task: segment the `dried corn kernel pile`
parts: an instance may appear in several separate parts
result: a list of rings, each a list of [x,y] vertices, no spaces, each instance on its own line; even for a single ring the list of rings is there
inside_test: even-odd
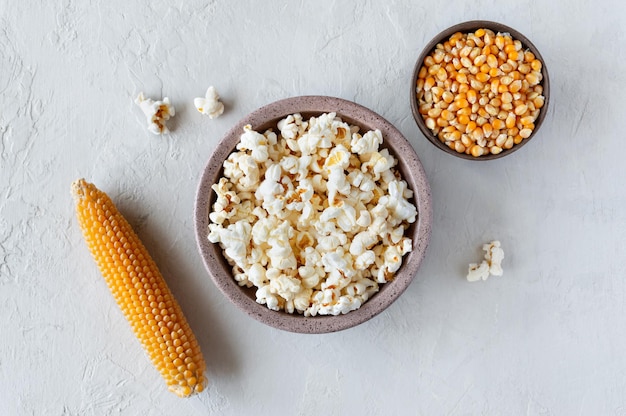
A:
[[[212,187],[217,196],[211,213],[208,240],[219,243],[233,269],[233,275],[241,286],[256,287],[256,301],[273,310],[282,310],[307,316],[344,314],[360,307],[384,283],[392,279],[402,263],[402,257],[412,250],[412,240],[404,235],[409,225],[417,220],[417,208],[408,200],[414,195],[395,168],[397,161],[386,149],[378,148],[384,141],[379,129],[360,134],[357,127],[347,124],[332,112],[305,120],[298,114],[290,115],[278,123],[278,134],[270,130],[260,134],[247,125],[235,150],[224,163],[224,176]]]
[[[515,40],[507,33],[496,33],[487,29],[479,29],[473,33],[465,34],[458,31],[446,41],[437,45],[434,51],[424,59],[424,64],[419,72],[416,89],[419,109],[427,127],[448,147],[458,152],[478,157],[488,154],[497,154],[518,144],[531,135],[535,127],[535,122],[544,103],[541,68],[542,64],[531,51],[524,50],[521,41]]]

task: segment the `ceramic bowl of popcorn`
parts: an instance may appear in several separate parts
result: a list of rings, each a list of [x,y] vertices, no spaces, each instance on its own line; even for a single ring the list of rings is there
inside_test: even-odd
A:
[[[251,317],[274,328],[299,333],[328,333],[353,327],[374,317],[391,305],[407,288],[417,273],[430,240],[432,216],[430,187],[419,159],[411,145],[395,127],[378,114],[356,103],[333,97],[305,96],[286,99],[269,104],[247,115],[226,134],[208,160],[198,185],[195,206],[195,229],[199,249],[205,265],[215,284],[231,302]]]
[[[480,161],[501,158],[518,150],[535,137],[545,118],[550,96],[550,82],[545,62],[539,51],[528,38],[513,28],[496,22],[477,20],[454,25],[435,36],[425,47],[416,62],[411,81],[410,102],[413,115],[418,127],[431,143],[445,152],[464,159]]]

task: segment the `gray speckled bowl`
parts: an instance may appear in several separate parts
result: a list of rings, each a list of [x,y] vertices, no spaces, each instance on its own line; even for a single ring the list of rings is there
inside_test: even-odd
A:
[[[195,207],[195,224],[197,243],[206,268],[217,286],[236,306],[254,319],[276,328],[299,333],[326,333],[346,329],[367,321],[381,312],[403,293],[414,277],[425,254],[431,236],[432,212],[430,187],[420,161],[411,145],[393,125],[377,114],[362,106],[343,99],[319,96],[303,96],[281,100],[263,107],[249,114],[240,121],[226,134],[210,157],[202,174],[197,191]],[[328,112],[336,112],[343,120],[364,130],[380,129],[384,138],[383,147],[387,147],[399,161],[397,167],[414,193],[414,199],[419,215],[418,220],[406,231],[413,238],[413,251],[404,256],[402,265],[393,281],[380,285],[380,291],[374,295],[358,309],[344,315],[307,317],[300,315],[273,311],[255,301],[255,288],[240,287],[232,277],[231,268],[223,256],[221,247],[208,241],[209,214],[216,195],[210,187],[222,177],[222,164],[238,143],[245,125],[250,124],[253,129],[261,132],[276,126],[277,122],[289,114],[301,113],[304,119]]]

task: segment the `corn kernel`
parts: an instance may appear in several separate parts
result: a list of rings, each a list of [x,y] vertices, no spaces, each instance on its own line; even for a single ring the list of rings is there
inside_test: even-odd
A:
[[[514,113],[509,113],[505,121],[505,126],[510,129],[514,127],[516,122],[516,117]]]
[[[533,60],[532,60],[530,64],[531,68],[535,71],[540,71],[542,67],[542,62],[536,59],[535,59]]]
[[[491,122],[492,126],[495,130],[500,130],[504,128],[505,127],[505,123],[500,119],[496,118]]]
[[[476,79],[479,81],[483,83],[487,82],[490,78],[490,77],[487,73],[479,72],[480,73],[476,74]]]
[[[484,137],[489,138],[490,138],[493,132],[493,129],[492,125],[487,122],[482,126],[483,134],[484,132]]]
[[[511,149],[515,143],[514,142],[514,138],[510,136],[507,136],[507,138],[503,146],[504,149]]]
[[[429,77],[426,78],[424,84],[424,89],[425,91],[429,91],[435,84],[435,80],[434,78],[429,76]]]
[[[519,133],[520,136],[525,139],[529,137],[530,137],[531,133],[532,135],[532,130],[528,128],[523,128],[525,129],[521,129]]]
[[[530,86],[534,86],[538,84],[540,81],[541,74],[537,72],[531,72],[525,76],[525,78],[528,82]]]
[[[523,115],[524,114],[528,111],[528,106],[525,104],[521,104],[517,106],[516,106],[514,110],[514,113],[519,116]]]
[[[528,126],[532,124],[533,124],[534,120],[535,120],[534,117],[530,116],[524,116],[526,117],[521,117],[520,121],[523,126]]]
[[[477,144],[476,144],[472,146],[470,151],[473,157],[479,157],[483,155],[484,153],[484,148]]]

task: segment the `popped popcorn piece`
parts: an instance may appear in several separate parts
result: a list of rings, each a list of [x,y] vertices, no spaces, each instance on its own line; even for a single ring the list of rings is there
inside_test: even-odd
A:
[[[270,309],[302,314],[307,316],[344,314],[357,309],[379,290],[379,285],[390,281],[401,266],[403,256],[412,250],[412,240],[404,236],[405,229],[418,218],[417,208],[409,201],[414,195],[395,170],[397,162],[387,149],[380,149],[384,137],[378,129],[360,134],[358,127],[347,124],[333,113],[326,113],[305,121],[300,114],[290,115],[276,123],[278,134],[271,130],[260,133],[245,125],[237,149],[224,161],[224,175],[212,188],[217,197],[210,213],[209,240],[220,245],[232,266],[235,279],[241,286],[256,287],[256,300]]]
[[[244,128],[244,133],[241,137],[241,141],[237,146],[237,150],[251,150],[251,155],[256,162],[264,162],[268,160],[269,155],[268,144],[268,140],[266,136],[255,131],[254,131],[250,125],[246,125]]]
[[[468,281],[473,282],[481,280],[486,280],[489,276],[489,266],[486,261],[482,261],[480,264],[474,263],[470,263],[467,278]]]
[[[504,253],[500,246],[502,245],[496,240],[484,245],[483,246],[483,250],[486,251],[485,258],[489,264],[489,271],[491,275],[499,276],[503,276],[503,270],[501,266],[501,263],[504,258]]]
[[[374,131],[368,131],[362,136],[358,134],[353,134],[351,143],[352,151],[353,152],[359,155],[368,155],[375,152],[378,152],[379,148],[379,145],[383,143],[383,139],[382,134],[379,129]]]
[[[207,90],[204,98],[200,97],[194,99],[194,104],[197,110],[202,114],[207,115],[212,119],[219,117],[223,113],[224,109],[223,103],[219,101],[219,96],[214,86],[210,86]]]
[[[154,134],[159,135],[169,133],[169,130],[166,125],[165,122],[175,115],[175,108],[170,102],[169,98],[165,97],[161,100],[155,101],[149,98],[145,98],[143,92],[140,92],[135,101],[146,117],[148,124],[148,130]]]
[[[469,266],[467,280],[471,282],[481,280],[486,280],[490,275],[499,276],[503,276],[503,270],[501,266],[501,263],[504,258],[504,253],[498,240],[493,241],[483,245],[482,248],[485,252],[484,259],[480,264],[472,263]]]

